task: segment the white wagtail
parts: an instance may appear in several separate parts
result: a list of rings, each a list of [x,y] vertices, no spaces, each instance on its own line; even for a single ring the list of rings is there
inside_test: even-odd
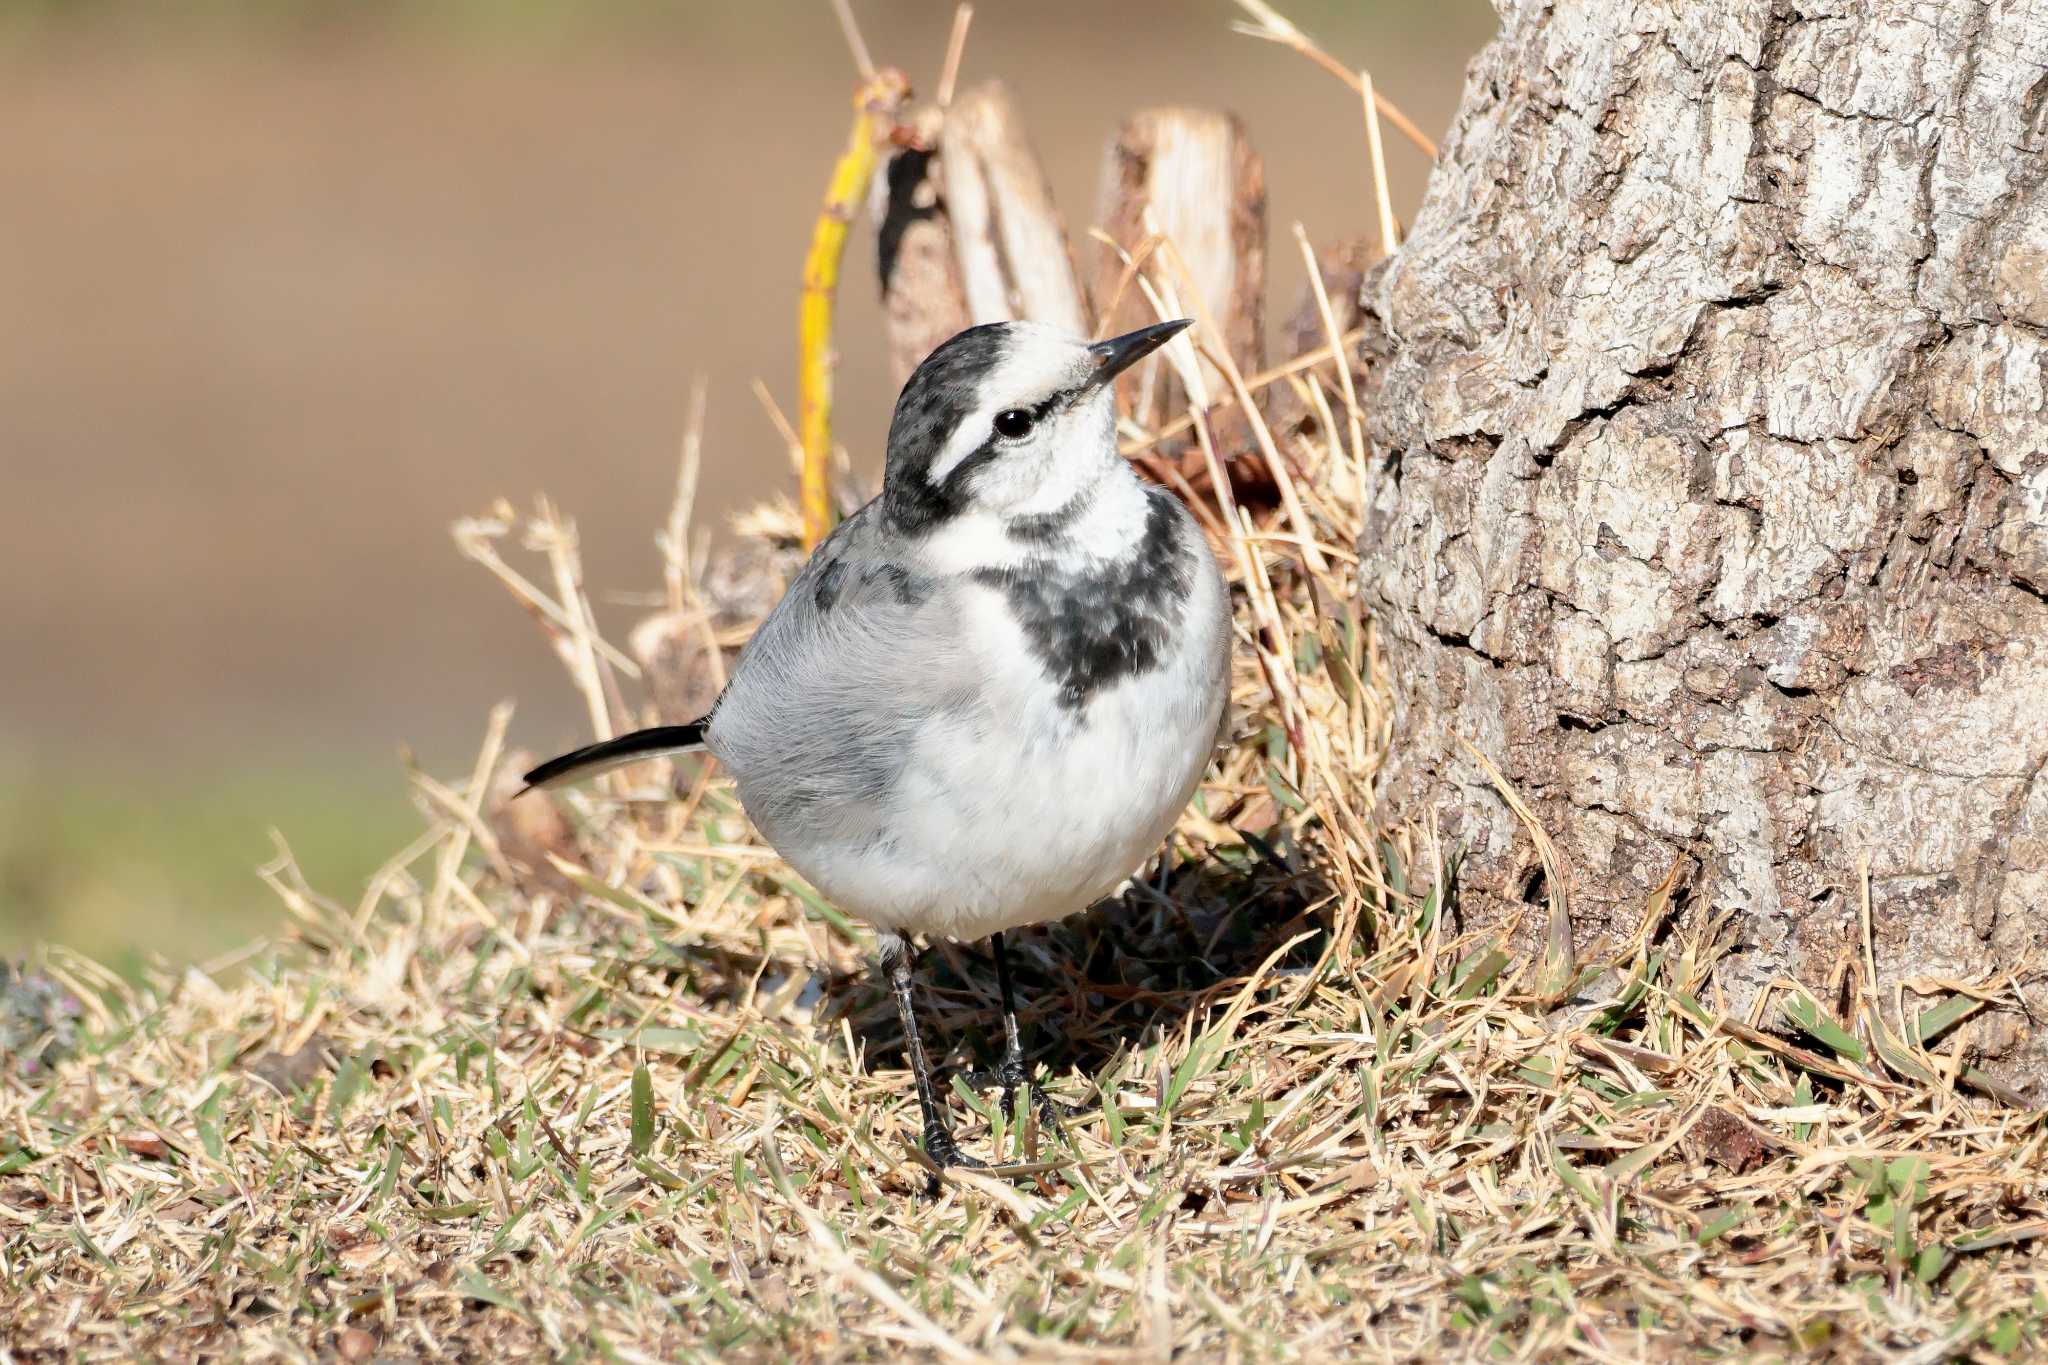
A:
[[[526,774],[530,786],[557,785],[653,756],[707,749],[732,773],[745,812],[783,859],[836,903],[879,929],[879,959],[899,1009],[920,1105],[925,1153],[937,1166],[983,1164],[961,1154],[944,1118],[912,1007],[910,935],[992,940],[1007,1035],[999,1074],[1009,1109],[1026,1075],[1002,931],[1078,912],[1126,881],[1163,841],[1192,795],[1223,733],[1231,633],[1227,589],[1202,534],[1180,501],[1139,478],[1116,449],[1113,379],[1189,325],[1181,319],[1092,344],[1039,323],[977,325],[940,345],[909,378],[893,411],[882,491],[821,543],[743,652],[724,691],[702,720],[640,731],[565,754]]]

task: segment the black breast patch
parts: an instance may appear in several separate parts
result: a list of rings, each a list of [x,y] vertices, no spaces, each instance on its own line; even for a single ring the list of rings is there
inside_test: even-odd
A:
[[[1057,685],[1062,706],[1082,712],[1098,691],[1117,682],[1159,668],[1194,580],[1195,558],[1176,534],[1178,511],[1169,493],[1152,489],[1145,532],[1130,558],[1083,573],[1064,572],[1051,560],[1034,559],[1017,566],[974,570],[974,580],[1003,591],[1032,651]]]

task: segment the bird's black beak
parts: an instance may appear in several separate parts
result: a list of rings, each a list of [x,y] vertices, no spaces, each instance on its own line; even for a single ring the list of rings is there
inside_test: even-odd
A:
[[[1152,325],[1095,343],[1088,348],[1096,368],[1088,381],[1088,387],[1093,388],[1110,382],[1118,375],[1149,355],[1191,325],[1193,320],[1184,318]]]

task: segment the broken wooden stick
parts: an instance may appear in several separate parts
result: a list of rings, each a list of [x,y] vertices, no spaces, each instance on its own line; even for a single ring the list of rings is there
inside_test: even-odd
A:
[[[1264,369],[1263,311],[1265,290],[1266,204],[1263,165],[1236,116],[1209,110],[1173,107],[1142,111],[1125,122],[1105,155],[1098,217],[1115,248],[1103,246],[1096,257],[1092,289],[1105,334],[1121,332],[1156,321],[1141,291],[1130,286],[1124,257],[1133,257],[1150,278],[1162,267],[1143,258],[1149,225],[1173,243],[1240,373]],[[1120,379],[1120,393],[1140,427],[1161,427],[1185,407],[1189,397],[1168,368],[1152,360]],[[1220,414],[1213,431],[1220,453],[1230,459],[1250,448],[1249,432],[1240,414]],[[1212,398],[1229,391],[1223,376],[1207,358],[1201,360],[1203,381]],[[1196,483],[1206,478],[1198,452],[1189,445],[1183,475]]]
[[[927,106],[905,117],[903,145],[890,158],[874,208],[878,229],[878,258],[892,374],[899,384],[933,348],[960,329],[979,323],[1021,319],[1047,322],[1084,335],[1090,329],[1087,303],[1043,169],[1025,131],[1021,113],[1001,83],[988,82],[965,92],[948,107]]]

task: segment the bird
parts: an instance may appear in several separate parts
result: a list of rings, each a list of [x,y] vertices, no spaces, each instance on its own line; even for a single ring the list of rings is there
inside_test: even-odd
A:
[[[1014,320],[971,326],[938,345],[912,372],[893,407],[880,492],[822,539],[745,647],[709,712],[690,723],[655,726],[564,753],[526,773],[527,790],[558,786],[653,757],[708,750],[730,774],[745,814],[778,856],[839,907],[875,928],[878,965],[897,1006],[919,1106],[923,1151],[933,1168],[986,1166],[959,1148],[936,1087],[913,999],[913,939],[991,940],[1006,1033],[998,1072],[1008,1113],[1027,1077],[1003,933],[1082,911],[1131,878],[1164,842],[1226,736],[1232,639],[1229,590],[1203,533],[1178,497],[1139,476],[1116,445],[1114,379],[1190,326],[1180,318],[1093,343],[1047,324]]]

